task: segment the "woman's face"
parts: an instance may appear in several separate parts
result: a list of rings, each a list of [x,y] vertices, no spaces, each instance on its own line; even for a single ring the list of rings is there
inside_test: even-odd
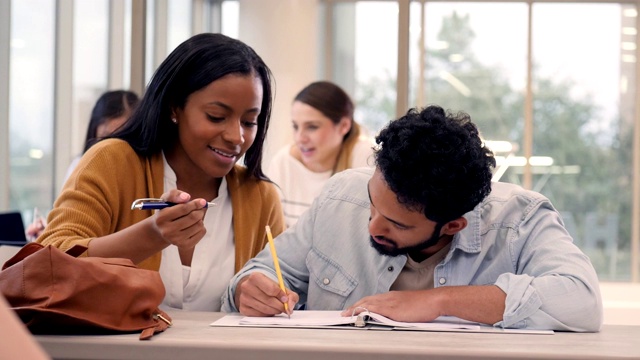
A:
[[[294,134],[294,139],[297,149],[300,153],[302,163],[310,170],[316,172],[322,172],[332,170],[337,160],[337,156],[341,148],[344,136],[349,130],[351,125],[350,118],[344,117],[337,125],[318,110],[302,102],[295,101],[292,106],[292,123]]]
[[[103,138],[113,133],[125,123],[129,117],[131,113],[127,112],[126,113],[118,117],[108,119],[99,125],[96,130],[96,138]]]
[[[183,109],[174,109],[172,116],[177,120],[178,136],[179,140],[172,154],[173,161],[172,166],[177,173],[179,169],[187,169],[191,171],[198,169],[202,172],[201,176],[206,176],[216,178],[224,177],[253,144],[258,130],[258,117],[260,113],[263,96],[262,82],[258,76],[252,75],[229,74],[214,81],[204,88],[191,94],[187,99]]]

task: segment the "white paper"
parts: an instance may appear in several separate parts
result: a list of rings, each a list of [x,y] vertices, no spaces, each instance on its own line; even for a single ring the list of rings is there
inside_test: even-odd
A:
[[[303,311],[294,311],[289,319],[286,314],[282,314],[271,317],[243,317],[240,315],[227,315],[214,324],[221,326],[234,324],[241,325],[270,326],[297,327],[332,326],[337,325],[352,325],[355,323],[357,316],[342,316],[340,311],[318,311],[307,310]],[[479,324],[466,321],[461,319],[450,317],[439,319],[433,322],[423,323],[398,322],[390,319],[378,314],[366,312],[359,315],[368,315],[369,319],[367,322],[370,324],[402,328],[441,329],[476,329],[480,327]]]

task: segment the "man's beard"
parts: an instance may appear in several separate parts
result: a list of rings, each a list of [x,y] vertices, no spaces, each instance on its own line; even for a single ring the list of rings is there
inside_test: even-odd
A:
[[[385,240],[394,246],[390,249],[386,246],[377,243],[370,234],[370,243],[373,248],[377,250],[379,254],[393,257],[422,251],[437,244],[442,237],[439,232],[444,224],[437,223],[432,234],[429,238],[415,245],[399,248],[394,240],[379,236],[377,238]]]

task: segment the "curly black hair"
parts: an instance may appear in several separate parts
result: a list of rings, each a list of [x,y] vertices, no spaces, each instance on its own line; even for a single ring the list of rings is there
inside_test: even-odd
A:
[[[456,219],[470,211],[491,192],[492,168],[496,167],[493,152],[483,145],[477,127],[472,123],[469,115],[462,112],[455,114],[433,105],[420,110],[411,108],[403,117],[389,123],[376,137],[377,148],[375,152],[376,163],[389,187],[397,196],[399,202],[411,210],[423,212],[426,218],[441,224]]]

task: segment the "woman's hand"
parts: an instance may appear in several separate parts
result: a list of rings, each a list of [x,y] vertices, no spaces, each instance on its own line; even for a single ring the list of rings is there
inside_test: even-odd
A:
[[[165,242],[182,248],[194,248],[197,243],[202,239],[206,231],[203,221],[205,211],[206,201],[203,199],[190,200],[190,196],[188,193],[175,189],[160,196],[164,201],[176,203],[176,205],[159,210],[153,215],[153,229]]]
[[[40,218],[35,219],[35,221],[28,226],[25,231],[26,236],[29,241],[34,241],[41,235],[45,228],[45,222],[43,218],[39,217]]]

